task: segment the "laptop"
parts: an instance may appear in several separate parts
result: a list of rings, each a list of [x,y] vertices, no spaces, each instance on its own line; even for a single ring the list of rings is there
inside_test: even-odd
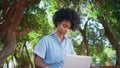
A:
[[[63,68],[90,68],[91,60],[92,62],[92,57],[91,56],[87,56],[77,55],[67,55],[65,58],[65,59],[64,63]]]

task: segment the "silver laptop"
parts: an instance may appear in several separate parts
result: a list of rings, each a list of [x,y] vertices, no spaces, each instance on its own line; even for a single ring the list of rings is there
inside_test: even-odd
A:
[[[65,58],[64,64],[63,68],[90,68],[91,60],[92,62],[92,57],[88,56],[74,55],[67,55]]]

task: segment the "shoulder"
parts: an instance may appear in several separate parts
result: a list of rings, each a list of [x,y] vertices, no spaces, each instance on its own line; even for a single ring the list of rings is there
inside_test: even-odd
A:
[[[67,44],[72,45],[73,45],[73,41],[71,37],[70,39],[70,37],[67,33],[65,36],[65,38],[67,42]]]
[[[40,40],[47,41],[51,40],[52,36],[51,38],[51,35],[46,35]]]
[[[38,42],[37,44],[38,46],[41,45],[39,46],[43,45],[41,46],[46,45],[49,43],[50,35],[47,35],[43,36]]]
[[[47,40],[51,38],[51,35],[47,35],[42,38],[42,39]]]
[[[72,39],[69,37],[65,37],[66,40],[70,42],[72,42]]]
[[[68,34],[67,34],[64,36],[67,41],[72,41],[70,37],[69,38]]]

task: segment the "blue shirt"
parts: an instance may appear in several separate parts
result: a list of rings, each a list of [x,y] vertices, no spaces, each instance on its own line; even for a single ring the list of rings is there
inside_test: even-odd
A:
[[[42,58],[43,58],[44,63],[45,63],[53,68],[63,68],[64,60],[64,59],[67,54],[74,55],[75,53],[72,42],[70,39],[65,36],[65,37],[62,42],[60,42],[56,34],[54,33],[50,34],[52,35],[47,35],[42,38],[35,47],[33,53],[36,54]]]

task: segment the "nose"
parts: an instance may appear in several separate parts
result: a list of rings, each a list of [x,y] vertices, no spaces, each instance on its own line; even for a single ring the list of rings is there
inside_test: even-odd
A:
[[[70,31],[67,27],[65,31],[68,32]]]

